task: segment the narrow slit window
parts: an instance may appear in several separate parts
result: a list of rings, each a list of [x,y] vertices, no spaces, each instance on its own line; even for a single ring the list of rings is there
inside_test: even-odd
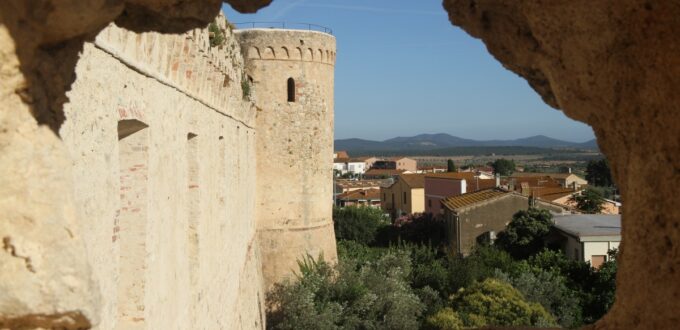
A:
[[[289,78],[287,81],[287,88],[288,102],[295,102],[296,100],[295,82],[293,78]]]

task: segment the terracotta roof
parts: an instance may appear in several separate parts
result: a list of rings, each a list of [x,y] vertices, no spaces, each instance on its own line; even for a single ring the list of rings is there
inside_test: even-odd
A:
[[[347,152],[345,151],[336,151],[335,154],[336,154],[336,158],[340,159],[343,158],[350,158]]]
[[[336,179],[336,185],[345,188],[358,188],[379,187],[391,183],[391,179],[362,180]]]
[[[380,189],[360,189],[356,190],[347,192],[337,195],[336,199],[343,200],[380,200]]]
[[[445,172],[443,173],[432,173],[426,174],[426,177],[431,178],[456,179],[460,180],[464,179],[468,181],[473,180],[475,176],[475,172]]]
[[[573,175],[578,177],[576,174],[572,173],[545,173],[523,172],[514,172],[510,177],[516,178],[519,177],[549,177],[557,179],[565,179],[570,176]]]
[[[424,180],[425,174],[403,174],[399,176],[399,180],[403,180],[410,188],[424,188]]]
[[[532,177],[513,177],[515,184],[517,188],[522,187],[530,188],[535,187],[561,187],[561,185],[558,181],[551,177],[545,176],[536,176]]]
[[[392,176],[401,174],[405,172],[405,170],[387,169],[378,169],[372,168],[370,169],[364,173],[364,176],[376,176],[383,175]]]
[[[448,209],[454,211],[458,209],[494,199],[509,194],[509,192],[499,189],[488,189],[475,192],[469,193],[446,198],[441,201],[442,205]]]
[[[568,188],[554,187],[535,187],[531,189],[530,195],[543,200],[554,201],[561,198],[575,193],[573,189]]]
[[[496,186],[496,180],[494,179],[474,179],[474,178],[470,180],[466,180],[467,182],[467,191],[471,192],[493,188]]]

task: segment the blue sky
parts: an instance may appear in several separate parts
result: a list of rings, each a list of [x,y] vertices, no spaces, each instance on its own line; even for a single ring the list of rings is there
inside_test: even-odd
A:
[[[594,138],[594,134],[588,125],[569,119],[562,112],[548,107],[523,79],[502,67],[486,50],[483,43],[450,24],[439,0],[275,0],[272,4],[255,14],[239,14],[226,5],[222,8],[230,22],[275,21],[314,23],[332,28],[337,40],[337,54],[335,72],[335,138],[339,139],[352,137],[377,140],[427,133],[447,133],[465,138],[478,139],[511,139],[541,134],[570,141],[581,142]]]

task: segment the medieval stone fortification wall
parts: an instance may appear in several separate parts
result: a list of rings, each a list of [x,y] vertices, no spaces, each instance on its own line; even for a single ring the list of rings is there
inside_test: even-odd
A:
[[[332,184],[333,124],[333,90],[336,43],[334,37],[329,34],[311,31],[268,29],[254,29],[237,31],[246,61],[246,72],[252,83],[252,96],[257,109],[257,192],[256,213],[265,287],[291,276],[298,268],[297,261],[308,254],[316,258],[321,254],[332,263],[337,257],[332,219]]]
[[[262,315],[258,311],[264,304],[254,222],[255,153],[255,121],[252,103],[242,98],[241,83],[243,64],[239,47],[221,18],[217,19],[228,35],[222,48],[210,47],[207,30],[194,30],[183,35],[137,34],[112,25],[101,32],[93,43],[87,43],[76,67],[76,79],[64,108],[66,119],[59,132],[72,157],[76,204],[82,216],[80,226],[93,274],[102,295],[99,328],[135,329],[248,328],[263,326]]]

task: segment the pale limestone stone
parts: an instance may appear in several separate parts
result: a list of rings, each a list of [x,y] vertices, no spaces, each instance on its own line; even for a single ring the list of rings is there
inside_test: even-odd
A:
[[[336,54],[335,38],[329,34],[313,31],[270,29],[250,29],[236,32],[246,60],[246,72],[252,81],[252,97],[257,107],[257,200],[256,215],[264,278],[266,287],[292,277],[298,270],[298,261],[309,255],[317,259],[321,255],[333,264],[337,259],[332,217],[332,180],[334,59],[326,54]],[[294,84],[295,101],[289,102],[288,97],[288,79]]]

